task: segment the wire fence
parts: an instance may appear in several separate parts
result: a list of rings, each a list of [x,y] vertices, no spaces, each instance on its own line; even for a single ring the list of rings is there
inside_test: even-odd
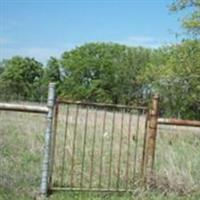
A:
[[[156,139],[147,134],[147,129],[155,131],[154,127],[151,126],[152,119],[152,115],[156,113],[155,110],[147,116],[148,109],[143,107],[135,107],[120,105],[93,103],[88,103],[62,100],[58,100],[56,106],[55,112],[54,131],[51,133],[53,137],[44,137],[52,139],[49,147],[53,162],[53,166],[48,166],[50,181],[45,183],[50,189],[55,190],[108,191],[131,191],[141,180],[141,172],[145,167],[148,156],[152,157],[152,162],[154,162],[154,156],[155,148],[148,139]],[[46,142],[43,138],[46,118],[47,117],[36,114],[0,111],[0,172],[0,194],[3,194],[3,199],[26,199],[35,195],[41,181],[42,148]],[[156,177],[156,184],[164,190],[172,190],[180,193],[184,193],[196,190],[200,190],[199,154],[200,140],[199,127],[177,127],[169,124],[178,123],[186,123],[186,120],[174,120],[165,119],[162,123],[168,123],[168,126],[161,124],[161,119],[158,119],[156,114],[154,125],[158,126],[155,167]],[[35,105],[46,103],[42,98],[40,101],[28,98],[19,97],[17,98],[0,98],[3,102],[16,102],[16,104]],[[43,107],[44,113],[49,112],[49,107]],[[196,122],[187,121],[187,125],[192,124],[200,124]],[[52,118],[53,116],[53,109],[54,105],[52,105]],[[153,106],[157,105],[154,100]],[[45,188],[44,195],[47,192]]]
[[[171,125],[159,125],[158,128],[157,142],[155,166],[155,171],[157,175],[157,186],[161,189],[167,191],[165,192],[172,191],[178,193],[182,195],[191,193],[200,190],[200,173],[199,169],[200,157],[200,127],[181,126]]]
[[[24,194],[20,189],[25,189],[26,193],[31,194],[30,188],[33,186],[31,180],[28,183],[24,180],[31,178],[34,173],[34,179],[38,178],[37,187],[40,181],[40,192],[37,188],[38,194],[43,197],[47,196],[49,185],[51,165],[52,156],[51,149],[51,140],[53,133],[52,129],[55,100],[55,83],[50,83],[48,91],[48,100],[46,105],[42,106],[38,106],[38,102],[30,102],[30,99],[23,99],[23,102],[20,98],[14,100],[14,103],[0,103],[1,118],[0,131],[0,135],[2,139],[0,142],[1,146],[0,150],[1,162],[0,170],[3,172],[0,181],[0,192],[4,197],[4,199],[11,199],[8,197],[11,193],[12,199],[22,199]],[[35,139],[38,139],[42,142],[39,147],[43,149],[43,155],[38,154],[37,144],[34,144],[38,141]],[[40,126],[45,126],[45,134],[40,132]],[[38,115],[38,114],[46,114],[42,121]],[[42,166],[37,166],[33,164],[39,164]],[[25,199],[31,195],[26,195]],[[11,178],[9,181],[10,175],[12,174]],[[33,165],[29,166],[30,162]],[[38,113],[35,115],[31,113]],[[8,128],[4,126],[9,125]],[[33,129],[33,128],[35,128],[35,133]]]
[[[4,199],[32,199],[38,191],[41,179],[41,168],[44,139],[45,122],[46,118],[45,115],[41,115],[30,113],[25,113],[8,111],[0,111],[0,196]]]

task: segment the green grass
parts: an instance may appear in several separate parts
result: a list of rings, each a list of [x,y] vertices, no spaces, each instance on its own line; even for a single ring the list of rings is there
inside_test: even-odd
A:
[[[0,199],[29,199],[34,196],[38,188],[40,180],[41,168],[42,149],[43,141],[43,133],[45,121],[43,117],[34,114],[30,114],[7,112],[1,112],[0,115],[1,120],[0,127],[0,167]]]
[[[200,198],[200,174],[200,140],[199,129],[185,128],[178,128],[170,127],[166,129],[161,127],[158,135],[156,157],[156,182],[157,182],[151,190],[144,190],[141,186],[134,187],[133,192],[128,194],[122,194],[75,192],[55,192],[48,198],[52,200],[65,200],[72,199],[83,200],[90,199],[99,200],[103,199],[118,200],[166,200],[188,200],[199,200]],[[35,114],[29,114],[9,112],[0,112],[0,200],[29,200],[33,199],[39,190],[41,170],[42,150],[44,139],[45,117]],[[63,131],[64,125],[60,125],[60,138],[60,145],[63,144]],[[115,126],[121,129],[119,124]],[[69,145],[71,140],[68,137]],[[57,172],[53,175],[57,177]],[[90,151],[90,145],[87,150]],[[79,157],[81,157],[81,153],[79,152]],[[108,134],[109,138],[109,130],[107,130]],[[81,137],[79,141],[83,141]],[[117,147],[115,152],[118,152]],[[60,158],[57,158],[59,163]],[[134,142],[132,146],[134,149]],[[115,182],[117,180],[111,179]]]
[[[66,192],[61,193],[52,195],[50,199],[53,200],[74,200],[72,199],[79,200],[100,200],[104,199],[111,200],[199,200],[200,196],[199,194],[195,194],[184,196],[177,196],[177,194],[175,194],[171,193],[167,195],[165,193],[165,195],[159,192],[153,191],[136,191],[134,194],[134,192],[131,194],[125,194],[121,195],[117,194],[105,194],[83,193],[85,194],[79,193],[70,193],[66,194]]]
[[[166,190],[174,191],[183,195],[189,193],[193,191],[200,191],[200,169],[199,171],[200,163],[200,139],[199,128],[186,128],[182,127],[179,128],[170,126],[168,130],[161,131],[162,129],[160,128],[160,134],[158,134],[156,154],[157,154],[156,159],[156,167],[158,187],[163,188],[161,189]]]

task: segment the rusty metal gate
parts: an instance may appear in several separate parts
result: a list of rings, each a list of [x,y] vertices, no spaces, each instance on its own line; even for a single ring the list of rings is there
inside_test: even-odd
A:
[[[147,117],[147,108],[143,107],[135,107],[119,105],[92,103],[87,103],[63,100],[57,100],[55,122],[55,132],[53,140],[54,142],[54,157],[52,178],[51,185],[51,190],[70,190],[93,191],[130,191],[140,179],[141,175],[142,163],[144,163],[144,152],[146,141]]]

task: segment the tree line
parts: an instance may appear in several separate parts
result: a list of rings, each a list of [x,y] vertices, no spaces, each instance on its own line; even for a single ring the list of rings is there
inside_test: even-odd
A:
[[[200,40],[186,40],[179,44],[154,49],[139,47],[130,47],[123,45],[112,43],[89,43],[63,53],[60,59],[51,57],[45,66],[33,58],[16,56],[10,59],[4,60],[0,63],[0,86],[1,94],[13,98],[20,96],[26,99],[33,99],[35,100],[46,99],[48,84],[50,82],[56,82],[58,95],[70,99],[93,102],[104,102],[117,104],[138,105],[148,105],[152,93],[159,93],[161,97],[161,114],[166,116],[196,119],[200,117]]]
[[[89,43],[63,53],[60,59],[51,57],[45,66],[33,58],[17,56],[0,62],[0,87],[1,93],[0,98],[21,97],[25,99],[44,100],[47,96],[48,82],[56,82],[57,86],[57,95],[70,99],[76,100],[98,102],[105,102],[117,104],[138,105],[148,106],[152,93],[159,93],[161,98],[160,103],[160,114],[164,116],[176,117],[190,119],[200,119],[200,42],[199,38],[200,34],[200,0],[174,0],[170,6],[170,10],[175,13],[187,10],[187,15],[182,18],[181,24],[184,31],[190,39],[184,40],[178,44],[153,49],[141,47],[130,47],[114,43]]]

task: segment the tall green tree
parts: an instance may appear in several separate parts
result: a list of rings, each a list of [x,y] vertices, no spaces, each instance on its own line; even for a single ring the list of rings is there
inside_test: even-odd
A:
[[[42,95],[45,99],[47,96],[48,90],[48,86],[50,82],[52,82],[56,83],[57,91],[58,95],[60,93],[59,89],[61,81],[61,70],[60,61],[57,59],[51,56],[47,63],[46,67],[44,68],[44,72],[42,77],[41,80],[41,85],[40,89],[42,90]]]
[[[60,65],[59,60],[53,57],[49,57],[51,58],[48,60],[46,68],[44,70],[44,75],[46,79],[50,82],[58,82],[58,84],[61,80]]]
[[[175,1],[171,4],[170,9],[173,12],[175,12],[187,10],[189,14],[182,18],[182,27],[185,29],[194,36],[197,37],[199,37],[200,35],[200,0],[173,0]]]
[[[5,58],[4,60],[0,61],[0,76],[2,74],[5,68],[6,62]]]
[[[42,64],[35,60],[36,59],[25,57],[25,58],[18,56],[13,57],[13,58],[6,60],[4,69],[3,73],[0,76],[0,85],[2,94],[4,93],[10,96],[14,96],[19,95],[24,97],[27,98],[40,95],[35,92],[36,88],[38,88],[39,84],[39,81],[43,73]]]
[[[131,48],[124,45],[120,45],[111,43],[89,43],[70,51],[63,54],[61,63],[62,63],[64,75],[64,78],[62,86],[62,94],[70,98],[82,100],[93,101],[103,101],[115,103],[131,103],[135,102],[140,95],[139,92],[141,88],[137,81],[137,76],[139,73],[139,71],[143,69],[149,60],[149,50],[142,48]]]
[[[143,83],[150,86],[151,90],[155,92],[159,92],[161,97],[161,106],[162,113],[166,116],[183,118],[200,119],[200,60],[198,59],[200,56],[200,42],[196,41],[191,41],[187,40],[178,45],[174,45],[165,50],[165,54],[166,60],[158,65],[154,65],[152,64],[146,69],[142,75],[143,79]]]

